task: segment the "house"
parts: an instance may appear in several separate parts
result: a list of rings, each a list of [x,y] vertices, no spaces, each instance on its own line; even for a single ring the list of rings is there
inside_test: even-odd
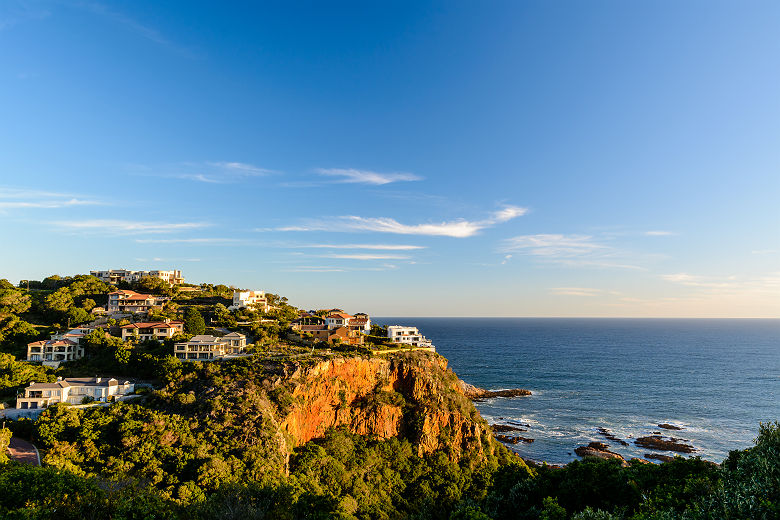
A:
[[[395,325],[387,327],[387,337],[391,339],[394,343],[406,344],[416,347],[421,347],[435,349],[431,341],[420,334],[418,329],[415,327],[401,326]]]
[[[310,334],[315,341],[321,341],[334,342],[337,338],[343,343],[354,345],[362,345],[364,341],[362,332],[343,325],[333,328],[327,323],[325,319],[315,315],[306,315],[294,320],[291,324],[291,328],[303,336],[305,334]]]
[[[369,315],[365,313],[356,313],[349,321],[349,328],[365,334],[370,334],[371,328],[371,321]]]
[[[121,334],[122,340],[130,340],[136,338],[141,341],[148,340],[155,340],[162,341],[173,336],[177,333],[183,332],[183,321],[164,321],[162,322],[142,322],[125,325],[121,327]]]
[[[228,307],[228,310],[235,310],[252,306],[263,312],[267,312],[270,308],[264,291],[233,291],[233,301],[232,305]]]
[[[90,275],[98,278],[103,282],[117,285],[120,281],[129,282],[137,281],[141,278],[147,276],[161,279],[172,285],[180,284],[184,281],[180,270],[160,271],[162,270],[140,271],[134,271],[123,269],[115,269],[117,270],[98,271],[100,270],[90,271]]]
[[[75,342],[80,345],[84,337],[90,332],[96,329],[98,327],[86,326],[72,328],[65,332],[52,335],[51,338],[53,340],[62,340],[67,339]]]
[[[78,342],[71,339],[56,339],[53,335],[52,339],[33,342],[28,344],[27,351],[27,361],[56,362],[73,361],[84,357],[84,349]]]
[[[145,294],[141,294],[131,290],[118,290],[108,294],[108,302],[106,308],[107,312],[112,313],[128,313],[147,312],[153,308],[161,308],[168,299],[168,297],[156,296]]]
[[[51,405],[59,403],[82,404],[87,397],[95,401],[104,402],[130,394],[134,391],[135,384],[125,381],[119,381],[113,378],[96,378],[60,378],[54,383],[43,383],[33,382],[25,389],[23,394],[18,396],[16,408],[21,409],[32,409],[45,408]]]
[[[232,332],[219,338],[211,335],[199,335],[195,336],[186,342],[182,342],[174,344],[174,353],[176,357],[182,360],[210,360],[227,358],[246,355],[246,336],[236,332]]]
[[[326,317],[326,322],[329,329],[335,329],[341,327],[348,327],[351,321],[354,317],[351,315],[341,311],[330,311]]]

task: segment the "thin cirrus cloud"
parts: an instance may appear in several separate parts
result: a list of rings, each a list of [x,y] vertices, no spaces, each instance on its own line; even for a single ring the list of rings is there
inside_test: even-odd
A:
[[[401,223],[394,219],[385,217],[373,218],[354,216],[345,216],[308,220],[302,225],[276,228],[275,231],[316,231],[339,232],[373,232],[409,235],[443,236],[459,238],[464,238],[476,235],[483,229],[505,222],[526,214],[529,209],[516,206],[508,206],[496,212],[486,219],[477,221],[470,221],[463,219],[448,222],[416,224],[411,225]]]
[[[649,236],[672,236],[677,234],[676,232],[661,230],[651,230],[645,232],[644,235]]]
[[[386,254],[326,254],[317,256],[321,258],[343,259],[367,261],[374,260],[402,260],[409,259],[410,256]]]
[[[414,174],[403,172],[382,173],[366,170],[351,169],[331,168],[319,168],[314,171],[323,176],[334,178],[337,182],[376,185],[383,185],[398,182],[423,180],[423,178]]]
[[[212,244],[217,245],[260,245],[261,243],[255,240],[235,238],[215,237],[200,237],[198,238],[171,238],[149,239],[135,239],[135,243],[154,244],[181,244],[204,245]]]
[[[73,231],[83,231],[103,233],[122,233],[126,234],[139,233],[157,233],[183,231],[207,227],[211,224],[203,222],[157,222],[102,219],[95,219],[91,220],[84,220],[58,221],[53,223],[62,228]]]
[[[210,184],[227,184],[240,182],[251,178],[268,176],[279,172],[247,163],[232,161],[223,161],[221,162],[185,162],[158,166],[142,165],[135,165],[129,168],[131,173],[137,175],[187,180]]]
[[[305,248],[334,249],[352,249],[375,250],[388,250],[407,251],[425,249],[427,246],[396,244],[305,244],[294,247]]]
[[[78,206],[93,205],[101,205],[106,203],[97,200],[80,198],[75,197],[71,194],[45,191],[13,188],[0,188],[0,210],[32,208],[52,209]]]
[[[646,268],[626,262],[628,253],[598,242],[595,238],[589,235],[537,234],[535,235],[521,235],[504,240],[498,251],[502,253],[514,253],[532,256],[544,261],[571,266],[582,266],[643,270]]]

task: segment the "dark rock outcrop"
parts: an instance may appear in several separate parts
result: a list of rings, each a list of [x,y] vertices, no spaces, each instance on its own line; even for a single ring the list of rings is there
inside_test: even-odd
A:
[[[678,431],[684,429],[681,427],[666,423],[661,423],[663,424],[658,424],[658,427],[664,429],[670,430],[674,430]]]
[[[671,451],[683,453],[691,453],[695,451],[694,447],[690,445],[682,443],[681,440],[673,437],[666,438],[666,439],[659,435],[650,435],[652,436],[640,437],[633,442],[638,446],[649,449],[661,451]]]
[[[493,391],[480,388],[460,380],[459,383],[464,394],[469,398],[473,400],[478,399],[484,399],[496,397],[515,397],[532,395],[531,391],[524,389],[513,389],[497,390]]]
[[[524,432],[528,430],[526,429],[517,427],[509,425],[501,424],[492,424],[491,427],[493,431],[498,433],[501,432],[512,432],[510,431]]]
[[[585,446],[580,446],[573,451],[579,456],[583,458],[590,458],[603,459],[607,460],[612,459],[619,460],[623,466],[627,466],[629,464],[625,461],[624,457],[617,453],[608,450],[608,445],[601,442],[592,442]]]
[[[605,428],[601,427],[597,429],[597,432],[603,436],[607,439],[620,444],[624,446],[628,446],[628,442],[616,437],[611,431]]]
[[[675,459],[674,458],[673,456],[666,455],[660,454],[650,453],[645,455],[646,458],[651,459],[659,460],[663,462],[669,462]]]
[[[512,436],[497,434],[499,435],[494,435],[496,439],[502,442],[512,444],[518,444],[519,442],[530,443],[534,442],[534,439],[530,438],[527,438],[519,436]]]

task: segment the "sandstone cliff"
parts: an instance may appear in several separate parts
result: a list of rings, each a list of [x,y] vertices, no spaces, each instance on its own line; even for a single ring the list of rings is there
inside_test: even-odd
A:
[[[465,454],[480,457],[497,449],[489,428],[466,396],[454,373],[448,369],[446,359],[436,354],[418,352],[382,357],[350,357],[325,360],[313,365],[290,367],[289,373],[279,377],[274,382],[274,387],[285,387],[293,399],[280,416],[281,428],[295,447],[322,436],[328,428],[345,427],[354,433],[384,438],[403,436],[415,444],[419,454],[444,449],[453,460],[458,460]]]

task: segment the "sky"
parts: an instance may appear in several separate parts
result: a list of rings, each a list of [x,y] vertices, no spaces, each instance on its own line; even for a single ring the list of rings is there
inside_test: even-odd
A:
[[[385,316],[780,317],[780,22],[778,2],[665,1],[651,2],[446,1],[436,2],[134,2],[6,0],[0,4],[0,278],[17,281],[109,269],[181,269],[188,283],[220,283],[282,294],[300,308],[340,308]]]

